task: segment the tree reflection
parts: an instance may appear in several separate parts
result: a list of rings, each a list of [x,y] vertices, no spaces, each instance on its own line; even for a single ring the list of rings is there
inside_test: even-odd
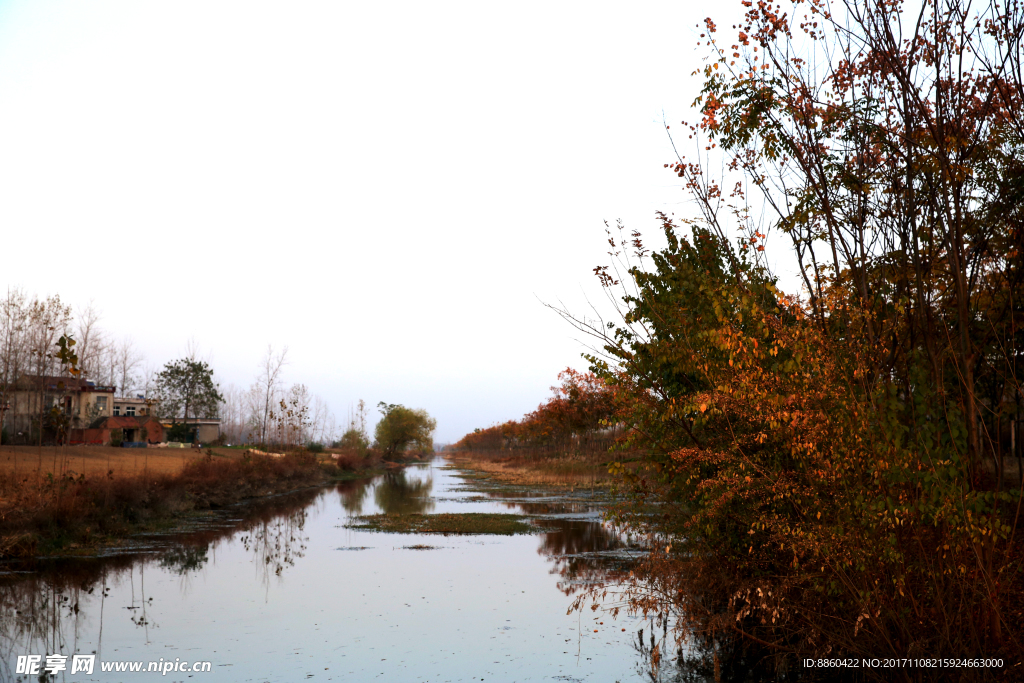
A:
[[[369,491],[372,480],[368,479],[363,480],[347,481],[338,483],[335,489],[338,493],[340,497],[342,507],[352,515],[361,515],[364,502]]]
[[[127,558],[115,558],[111,563],[80,563],[70,572],[33,574],[21,580],[0,583],[0,680],[17,680],[13,667],[18,655],[30,654],[78,653],[78,641],[82,630],[89,620],[86,614],[88,603],[105,598],[105,591],[98,588],[110,578],[121,576],[132,569],[132,561]],[[45,568],[47,563],[37,563]]]
[[[200,570],[209,560],[208,552],[209,546],[205,544],[201,546],[181,546],[170,549],[160,557],[159,565],[179,575],[184,575]]]
[[[71,560],[33,560],[5,565],[10,572],[0,579],[0,681],[18,680],[13,667],[19,654],[90,654],[94,649],[101,655],[105,619],[128,619],[136,627],[147,631],[152,627],[153,599],[145,593],[145,568],[155,566],[186,579],[210,563],[218,544],[233,538],[241,532],[244,547],[252,553],[252,560],[266,586],[271,576],[279,576],[305,554],[307,538],[304,532],[306,510],[321,493],[317,491],[304,491],[292,495],[275,497],[246,508],[246,519],[224,522],[215,517],[210,528],[193,532],[158,555],[121,555],[99,559]],[[112,612],[107,602],[112,587],[119,584],[131,585],[124,597],[131,604],[118,606]],[[88,636],[89,644],[83,653],[78,647]],[[182,581],[182,590],[187,592],[189,583]]]
[[[308,537],[304,532],[307,513],[305,508],[277,517],[271,521],[263,520],[251,527],[248,533],[240,538],[246,550],[250,552],[255,566],[259,569],[261,578],[265,586],[269,586],[269,578],[271,574],[280,577],[285,569],[294,566],[296,559],[303,557],[307,546]]]
[[[652,612],[643,614],[644,619],[630,642],[636,657],[635,668],[638,678],[653,683],[709,683],[713,681],[734,682],[764,680],[786,681],[799,676],[799,672],[775,671],[772,654],[757,646],[735,640],[723,643],[712,637],[702,637],[681,627],[680,615],[659,611],[658,601],[651,601]],[[553,564],[551,572],[559,574],[558,588],[568,596],[577,595],[572,608],[587,612],[594,605],[616,616],[621,610],[633,612],[629,600],[624,599],[626,585],[636,589],[637,576],[650,557],[645,550],[639,557],[629,552],[638,550],[612,529],[602,523],[559,520],[543,520],[544,526],[555,529],[542,537],[538,553],[547,556]]]
[[[567,595],[572,595],[583,587],[601,584],[614,579],[620,572],[627,571],[631,561],[628,555],[615,555],[610,552],[626,549],[626,545],[613,530],[598,522],[546,519],[541,522],[545,527],[555,529],[544,534],[537,553],[547,556],[552,563],[551,573],[561,576],[557,587]]]
[[[422,480],[409,480],[404,470],[386,473],[377,484],[374,490],[374,501],[384,514],[406,514],[425,513],[434,509],[434,502],[430,495],[433,485],[432,477],[428,477]]]

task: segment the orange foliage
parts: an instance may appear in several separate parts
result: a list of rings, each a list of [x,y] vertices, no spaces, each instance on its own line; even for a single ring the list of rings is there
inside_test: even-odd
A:
[[[510,421],[465,435],[454,447],[459,450],[484,451],[527,451],[540,449],[561,451],[565,453],[603,447],[606,451],[609,444],[608,436],[613,430],[613,390],[601,379],[592,373],[584,373],[568,368],[557,375],[561,384],[552,388],[553,396],[535,410],[517,421]]]

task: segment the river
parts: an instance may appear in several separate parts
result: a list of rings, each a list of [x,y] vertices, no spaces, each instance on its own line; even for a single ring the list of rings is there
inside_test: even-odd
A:
[[[50,678],[57,681],[275,682],[312,681],[652,681],[649,654],[637,638],[652,622],[620,613],[616,619],[603,609],[567,613],[573,590],[611,570],[623,570],[637,553],[601,519],[602,498],[587,491],[556,493],[482,486],[479,480],[439,460],[375,478],[275,497],[218,514],[188,536],[147,537],[99,558],[40,560],[27,567],[8,567],[0,582],[0,681],[39,680],[16,672],[18,656],[67,654],[66,668]],[[353,516],[379,513],[512,512],[529,515],[542,532],[517,536],[388,534],[345,527]],[[209,663],[209,672],[103,672],[100,665],[113,662]],[[96,655],[93,673],[71,673],[72,654]]]

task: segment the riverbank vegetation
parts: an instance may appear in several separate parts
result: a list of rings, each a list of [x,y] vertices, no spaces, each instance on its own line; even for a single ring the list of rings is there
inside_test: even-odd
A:
[[[559,385],[552,388],[552,396],[535,410],[522,418],[474,431],[446,450],[456,462],[505,482],[522,485],[588,486],[604,486],[613,481],[607,466],[611,460],[609,449],[621,432],[613,421],[614,409],[610,386],[592,373],[581,373],[569,368],[558,375]]]
[[[446,513],[432,514],[410,513],[408,514],[380,514],[357,517],[348,527],[359,530],[406,534],[439,534],[446,535],[481,534],[508,535],[536,533],[542,529],[529,523],[522,515],[494,513]]]
[[[24,467],[16,473],[11,467],[0,470],[0,558],[96,550],[112,543],[122,543],[132,534],[186,525],[191,514],[204,510],[217,509],[243,501],[356,476],[368,476],[384,470],[377,458],[362,459],[358,464],[343,461],[340,466],[332,458],[302,451],[274,456],[226,449],[208,450],[198,455],[154,454],[149,459],[141,452],[130,460],[107,455],[108,469],[84,468],[89,473],[66,470],[64,477]],[[103,453],[93,458],[102,461]]]
[[[249,499],[333,481],[372,476],[433,457],[431,437],[435,422],[422,410],[413,411],[400,406],[387,406],[377,442],[370,444],[363,430],[365,422],[354,422],[340,448],[290,448],[275,452],[247,446],[173,449],[167,448],[124,449],[107,446],[0,446],[0,557],[66,552],[70,549],[95,548],[142,532],[179,524],[196,511],[222,507]]]
[[[610,230],[611,262],[595,270],[619,316],[610,322],[564,317],[598,341],[589,357],[594,374],[610,388],[624,461],[611,465],[629,499],[616,516],[624,527],[651,539],[652,555],[617,589],[631,610],[672,618],[680,635],[705,645],[709,663],[749,645],[767,653],[779,675],[795,671],[801,658],[1003,657],[1002,671],[956,668],[958,681],[1017,675],[1021,664],[1024,585],[1019,524],[1024,495],[1020,461],[1021,362],[1024,358],[1024,193],[1024,76],[1021,57],[1024,17],[1020,4],[970,6],[951,0],[917,4],[860,0],[835,6],[813,0],[805,3],[743,3],[744,17],[727,35],[709,18],[699,41],[707,56],[698,122],[681,126],[699,154],[668,163],[698,213],[691,217],[659,216],[667,247],[650,252],[637,231]],[[787,257],[804,290],[799,294],[782,291],[770,250]],[[919,670],[861,670],[862,678],[918,680]]]

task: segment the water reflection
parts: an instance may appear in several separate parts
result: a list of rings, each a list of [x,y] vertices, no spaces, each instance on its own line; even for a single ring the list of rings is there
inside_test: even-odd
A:
[[[304,557],[307,546],[308,538],[304,531],[307,514],[305,507],[275,516],[272,520],[262,520],[250,528],[249,532],[239,539],[246,551],[250,552],[255,566],[261,568],[260,576],[264,585],[268,585],[270,575],[280,576],[285,568],[294,566],[297,559]]]
[[[304,554],[308,538],[303,532],[308,507],[320,495],[317,491],[306,492],[273,498],[250,507],[244,520],[221,517],[207,528],[179,538],[154,539],[151,544],[142,544],[146,554],[125,554],[81,560],[37,560],[5,565],[8,572],[0,576],[0,681],[17,680],[12,666],[19,654],[80,654],[79,644],[84,632],[95,631],[95,648],[84,654],[101,652],[105,622],[113,618],[141,630],[148,643],[151,628],[158,627],[149,611],[155,598],[146,594],[146,571],[153,568],[180,577],[181,598],[188,595],[191,576],[200,572],[207,566],[219,545],[242,532],[240,539],[265,587],[271,576],[278,576]],[[106,603],[113,585],[127,584],[129,604],[120,606],[112,615]]]
[[[297,670],[285,668],[286,658],[301,656],[304,667],[319,660],[317,680],[359,680],[380,675],[406,655],[411,669],[387,671],[391,680],[413,680],[408,671],[427,674],[433,666],[444,680],[466,680],[494,664],[487,679],[503,679],[515,661],[520,679],[540,674],[568,680],[666,680],[668,657],[651,677],[650,629],[641,641],[616,627],[601,631],[576,626],[577,616],[566,619],[564,595],[612,578],[632,562],[627,542],[598,518],[602,502],[590,496],[567,498],[527,491],[463,492],[451,505],[438,503],[432,494],[456,492],[463,481],[438,469],[391,472],[371,480],[342,482],[332,487],[269,499],[244,510],[233,509],[187,537],[148,539],[145,553],[97,559],[36,562],[17,567],[31,574],[0,579],[0,680],[14,680],[13,664],[20,653],[107,653],[111,659],[155,653],[159,656],[199,651],[232,667],[232,680],[298,680]],[[338,524],[338,517],[376,512],[392,514],[429,513],[442,504],[442,511],[511,511],[533,516],[545,532],[535,536],[446,538],[442,547],[429,553],[401,553],[410,540],[351,531]],[[334,553],[338,545],[366,548],[360,553]],[[587,656],[571,658],[580,645],[591,648]]]
[[[342,508],[352,515],[361,515],[363,510],[363,505],[370,487],[368,480],[357,480],[353,481],[346,481],[338,483],[335,489],[340,497]]]
[[[434,509],[434,503],[431,493],[433,486],[433,479],[429,476],[423,479],[416,479],[409,477],[404,469],[385,474],[377,483],[374,490],[374,500],[381,512],[387,514],[403,514],[426,513]]]
[[[178,575],[185,575],[200,570],[209,560],[209,547],[204,545],[200,547],[178,547],[170,549],[162,555],[159,561],[160,566]]]
[[[583,587],[605,583],[620,571],[627,569],[632,560],[628,553],[618,553],[627,547],[617,533],[599,522],[564,521],[547,519],[543,521],[545,527],[555,529],[544,534],[537,553],[547,556],[552,564],[551,573],[560,575],[559,589],[567,595],[572,595]]]
[[[12,664],[18,654],[26,654],[26,646],[38,654],[74,651],[81,624],[89,621],[81,605],[99,589],[101,601],[107,593],[97,585],[108,575],[123,573],[131,569],[131,561],[91,566],[83,566],[73,572],[41,576],[32,576],[17,582],[0,586],[0,662],[0,680],[16,680]]]

